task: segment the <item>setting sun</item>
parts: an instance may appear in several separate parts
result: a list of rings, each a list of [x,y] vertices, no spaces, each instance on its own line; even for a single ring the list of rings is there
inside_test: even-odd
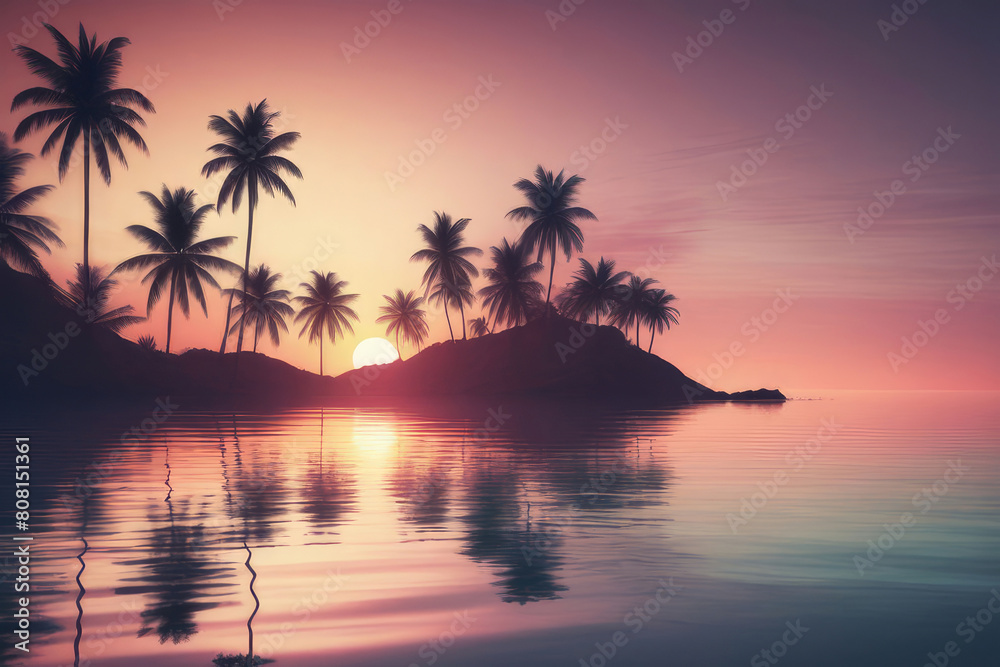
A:
[[[0,18],[8,44],[0,63],[0,431],[7,451],[0,496],[7,547],[0,594],[0,666],[237,667],[256,665],[611,667],[758,665],[789,667],[980,667],[1000,657],[1000,530],[1000,221],[998,89],[1000,2],[680,0],[418,0],[146,0],[3,0]]]
[[[355,349],[353,355],[353,363],[355,370],[366,366],[388,364],[399,359],[399,355],[396,349],[391,342],[383,338],[377,337],[366,339],[360,342]]]

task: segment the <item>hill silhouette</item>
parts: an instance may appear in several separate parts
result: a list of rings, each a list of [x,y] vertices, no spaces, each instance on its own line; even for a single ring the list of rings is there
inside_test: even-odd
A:
[[[42,397],[89,398],[105,396],[240,396],[289,400],[327,397],[536,395],[631,401],[661,404],[734,400],[785,400],[776,389],[731,394],[710,390],[689,378],[671,364],[628,343],[623,334],[614,327],[588,325],[556,315],[483,337],[435,344],[407,360],[350,371],[334,378],[322,377],[258,353],[240,352],[238,374],[234,382],[236,355],[194,349],[177,356],[146,350],[106,329],[86,323],[86,314],[57,303],[50,284],[0,264],[0,311],[7,314],[0,322],[0,391],[5,397],[33,399]]]
[[[361,395],[410,395],[417,392],[434,395],[514,395],[525,394],[608,399],[641,399],[653,403],[678,403],[727,400],[785,400],[778,391],[761,390],[731,394],[711,390],[689,378],[672,364],[629,343],[616,327],[585,324],[557,315],[534,320],[524,325],[478,338],[435,344],[407,361],[350,371],[337,378],[337,393]]]

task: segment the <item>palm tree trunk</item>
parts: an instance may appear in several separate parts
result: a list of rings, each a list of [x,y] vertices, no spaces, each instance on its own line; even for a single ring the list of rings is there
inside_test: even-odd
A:
[[[166,352],[168,355],[170,351],[170,347],[172,324],[172,313],[174,302],[176,279],[176,273],[173,273],[171,279],[171,285],[169,297],[168,308],[167,336],[166,341]]]
[[[636,325],[636,346],[641,349],[640,340],[639,333],[640,335],[640,327],[639,316],[637,312],[635,319]]]
[[[651,353],[652,343],[653,345],[653,340],[655,336],[655,330],[651,325],[651,335],[649,347],[648,352]]]
[[[253,352],[256,353],[257,351],[257,347],[260,335],[260,322],[258,321],[255,326],[254,337],[254,341]]]
[[[84,274],[87,279],[83,284],[83,294],[85,306],[89,308],[90,295],[89,246],[89,202],[90,158],[90,138],[89,127],[85,127],[83,132],[84,146],[84,227],[83,250],[83,258]]]
[[[232,305],[234,297],[234,292],[231,291],[227,308],[226,320],[225,324],[224,335],[220,349],[220,354],[225,354],[226,350],[227,341],[230,334],[229,333],[232,309]]]
[[[253,211],[254,207],[251,199],[248,203],[248,231],[244,270],[242,282],[242,291],[245,296],[247,293],[247,282],[251,250],[253,221]],[[245,325],[245,317],[241,321],[237,345],[237,354],[242,350]],[[255,192],[256,188],[256,180],[252,184],[248,182],[248,198],[249,198],[251,187]]]
[[[403,358],[400,350],[399,341],[399,330],[397,329],[395,337],[396,347],[397,352],[399,356],[399,360],[402,361]]]
[[[451,324],[449,314],[448,315],[447,297],[444,303],[444,307],[446,318],[447,324],[448,322],[449,331],[452,342],[454,342],[454,335]]]
[[[556,247],[553,245],[551,249],[550,262],[550,278],[546,297],[545,308],[545,317],[548,317],[549,311],[548,307],[550,299],[551,289],[553,282]]]
[[[319,342],[320,352],[320,375],[323,376],[323,333],[321,328],[320,330],[320,338]]]
[[[464,315],[464,305],[460,297],[459,302],[460,310],[460,314],[462,322],[463,330],[463,340],[467,340],[466,329],[466,321]]]
[[[250,582],[250,591],[255,601],[255,608],[249,617],[247,622],[248,634],[248,653],[246,657],[246,667],[252,667],[254,661],[253,638],[252,622],[259,609],[260,603],[253,586],[257,576],[257,574],[250,564],[252,553],[244,540],[244,548],[248,551],[248,556],[245,565],[252,575]]]

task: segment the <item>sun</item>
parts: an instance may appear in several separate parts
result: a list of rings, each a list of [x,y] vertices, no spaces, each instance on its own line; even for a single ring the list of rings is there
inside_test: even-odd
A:
[[[360,342],[355,349],[353,355],[353,364],[355,369],[361,368],[366,366],[387,364],[399,359],[398,352],[391,342],[384,338],[375,337],[366,339]]]

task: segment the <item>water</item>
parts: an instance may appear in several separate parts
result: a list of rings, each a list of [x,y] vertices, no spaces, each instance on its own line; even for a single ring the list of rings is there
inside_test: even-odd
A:
[[[1000,393],[833,393],[780,405],[717,405],[633,412],[537,403],[425,404],[312,408],[244,413],[204,411],[184,404],[142,439],[121,445],[122,433],[150,418],[155,407],[4,415],[0,427],[7,443],[14,435],[31,436],[31,654],[12,650],[9,613],[0,640],[8,665],[209,666],[218,653],[247,653],[251,613],[254,652],[288,666],[542,665],[868,665],[886,667],[949,663],[966,667],[999,663],[1000,602]],[[0,594],[4,609],[14,609],[16,597],[7,581]],[[10,499],[14,489],[5,474],[1,493]]]

